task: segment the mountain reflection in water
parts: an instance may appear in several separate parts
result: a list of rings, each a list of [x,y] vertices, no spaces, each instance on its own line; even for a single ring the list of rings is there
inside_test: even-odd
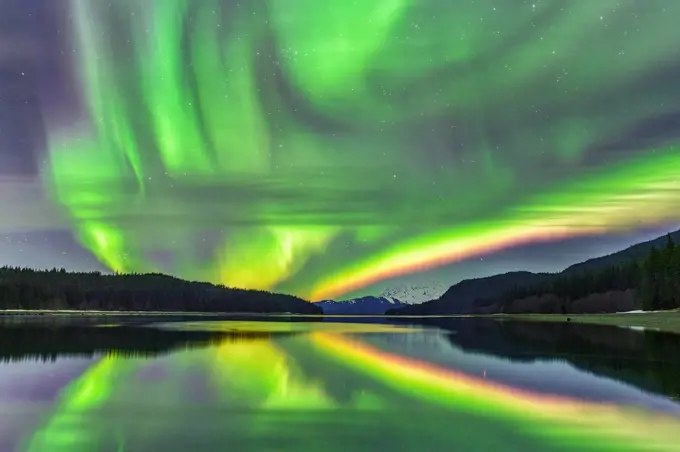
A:
[[[373,450],[556,451],[560,450],[617,451],[676,450],[680,436],[680,407],[673,399],[679,366],[668,351],[679,342],[675,336],[585,325],[551,325],[498,322],[491,320],[458,319],[437,325],[402,325],[324,322],[236,321],[101,325],[4,324],[0,329],[0,406],[0,450],[34,451],[263,450]]]

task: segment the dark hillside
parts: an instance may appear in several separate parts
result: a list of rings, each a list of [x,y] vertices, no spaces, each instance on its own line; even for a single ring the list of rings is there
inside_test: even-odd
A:
[[[481,278],[465,280],[449,288],[440,298],[416,305],[412,305],[387,311],[387,314],[410,315],[424,315],[457,314],[471,312],[484,307],[501,294],[515,286],[533,284],[544,281],[550,278],[551,274],[539,274],[528,272],[511,272],[504,274]]]
[[[298,297],[255,290],[238,289],[202,282],[192,282],[161,274],[124,274],[106,275],[99,272],[83,273],[72,273],[57,269],[46,271],[4,267],[0,271],[0,310],[80,310],[135,311],[219,312],[284,313],[321,314],[320,308]]]
[[[616,253],[592,259],[571,266],[561,272],[555,274],[523,272],[514,272],[482,278],[465,280],[453,286],[439,298],[420,304],[387,311],[389,315],[436,315],[478,313],[590,313],[623,311],[656,306],[656,310],[680,306],[680,285],[674,282],[680,279],[680,255],[675,243],[680,241],[680,230],[664,236],[637,244]],[[653,250],[665,250],[654,254]]]

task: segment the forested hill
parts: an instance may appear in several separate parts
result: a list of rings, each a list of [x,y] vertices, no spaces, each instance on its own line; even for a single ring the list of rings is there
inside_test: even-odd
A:
[[[463,281],[453,286],[438,299],[398,309],[387,310],[386,314],[405,315],[433,315],[471,313],[583,313],[616,312],[643,308],[647,310],[680,308],[680,247],[676,246],[680,239],[680,230],[653,240],[637,244],[616,253],[586,261],[572,266],[559,273],[550,274],[544,273],[514,272],[477,279]]]
[[[7,267],[0,270],[0,310],[16,309],[35,310],[84,310],[210,312],[290,313],[321,314],[322,310],[313,304],[294,296],[263,291],[230,288],[203,282],[192,282],[161,274],[124,274],[106,275],[99,272],[81,273],[70,273],[61,268],[47,271]]]
[[[545,273],[540,274],[523,271],[521,272],[511,272],[487,277],[464,280],[449,288],[442,296],[437,299],[426,302],[388,310],[385,314],[410,315],[429,315],[456,314],[477,312],[479,307],[489,304],[488,300],[493,300],[516,286],[527,286],[550,279],[554,275]]]
[[[572,274],[581,273],[587,270],[595,270],[618,265],[628,262],[632,260],[639,261],[646,259],[653,248],[660,249],[666,247],[669,237],[675,244],[680,243],[680,229],[667,235],[661,236],[649,241],[638,243],[620,251],[607,255],[587,260],[583,262],[572,265],[561,272],[563,274]]]

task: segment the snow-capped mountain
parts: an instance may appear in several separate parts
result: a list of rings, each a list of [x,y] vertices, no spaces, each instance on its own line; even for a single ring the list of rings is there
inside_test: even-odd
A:
[[[324,314],[330,314],[341,315],[345,314],[352,315],[383,315],[387,309],[398,308],[406,305],[393,298],[367,296],[354,299],[339,301],[327,300],[314,303],[323,309]]]
[[[379,296],[383,298],[394,299],[404,304],[419,304],[431,300],[439,298],[450,287],[438,281],[434,281],[426,284],[403,284],[385,289]]]

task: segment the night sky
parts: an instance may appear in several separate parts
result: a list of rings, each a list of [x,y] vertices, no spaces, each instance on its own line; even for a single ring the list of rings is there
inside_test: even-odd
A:
[[[439,280],[449,285],[465,278],[514,270],[555,271],[594,255],[605,254],[676,228],[680,217],[680,2],[673,0],[363,0],[357,3],[345,0],[162,0],[0,0],[0,264],[169,273],[185,278],[293,293],[312,300],[376,293],[390,284]]]

